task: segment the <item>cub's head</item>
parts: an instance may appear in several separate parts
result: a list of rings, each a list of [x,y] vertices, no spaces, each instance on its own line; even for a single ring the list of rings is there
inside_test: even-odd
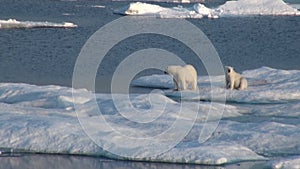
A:
[[[230,74],[234,72],[234,71],[233,67],[229,66],[225,66],[225,68],[226,74]]]

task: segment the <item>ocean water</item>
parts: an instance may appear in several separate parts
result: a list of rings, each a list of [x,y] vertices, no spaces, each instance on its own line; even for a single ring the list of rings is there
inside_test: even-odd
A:
[[[11,18],[23,21],[71,22],[79,26],[74,29],[57,29],[53,28],[41,29],[1,29],[1,44],[6,44],[0,46],[1,50],[1,62],[0,71],[5,73],[0,78],[1,82],[21,82],[33,84],[54,84],[67,86],[71,86],[72,76],[74,65],[81,49],[88,38],[97,30],[102,26],[121,16],[113,14],[112,10],[119,8],[128,4],[127,2],[90,1],[86,2],[80,1],[48,1],[42,2],[33,0],[29,1],[22,1],[15,3],[14,2],[2,0],[0,14],[2,20]],[[233,65],[237,71],[240,71],[268,66],[273,68],[284,69],[298,69],[300,61],[299,54],[299,21],[300,17],[286,16],[254,16],[250,17],[237,17],[213,19],[187,19],[201,29],[211,41],[215,47],[224,65]],[[115,55],[105,63],[103,68],[98,71],[99,80],[98,91],[105,92],[110,87],[102,83],[109,80],[120,60],[133,51],[147,47],[162,47],[171,51],[180,56],[188,63],[194,63],[195,58],[185,56],[192,55],[184,49],[176,48],[176,43],[172,44],[167,38],[164,42],[158,37],[142,37],[132,38],[118,47],[111,55]],[[196,62],[199,74],[206,74],[205,68],[201,64]],[[175,6],[178,4],[161,3],[162,6]],[[126,44],[132,44],[129,49]]]
[[[0,20],[15,19],[19,21],[62,23],[67,22],[77,24],[76,28],[56,28],[52,27],[40,28],[0,29],[0,63],[1,119],[0,135],[11,140],[23,137],[24,133],[48,131],[42,134],[46,138],[55,142],[53,138],[61,137],[60,131],[65,125],[70,126],[78,131],[77,135],[68,129],[61,134],[71,137],[61,140],[57,139],[57,144],[61,143],[61,147],[47,143],[42,139],[31,135],[25,140],[9,142],[4,138],[1,142],[0,147],[4,147],[0,160],[3,168],[17,168],[23,166],[27,168],[40,168],[46,166],[60,168],[121,168],[225,168],[227,164],[229,168],[240,168],[261,167],[274,168],[287,158],[285,165],[296,159],[295,163],[299,162],[299,121],[299,106],[300,34],[300,16],[261,16],[223,17],[216,19],[186,19],[203,31],[215,47],[224,65],[230,65],[254,82],[247,93],[229,93],[227,112],[212,140],[205,145],[205,149],[192,149],[197,143],[193,142],[194,136],[190,135],[168,157],[160,156],[145,161],[159,161],[164,158],[169,162],[178,162],[183,156],[188,163],[203,164],[210,164],[207,160],[214,164],[218,164],[220,157],[214,154],[204,154],[208,151],[217,152],[221,147],[228,151],[228,157],[223,154],[229,162],[219,166],[186,165],[120,161],[110,160],[98,156],[110,157],[86,139],[82,139],[83,135],[79,127],[72,124],[78,124],[76,115],[72,114],[73,108],[70,99],[72,95],[70,91],[74,66],[83,45],[93,33],[106,24],[123,16],[112,13],[112,10],[128,5],[128,1],[88,1],[48,0],[44,1],[34,0],[18,1],[0,0]],[[99,95],[98,103],[108,110],[111,106],[109,96],[102,93],[109,93],[111,78],[118,64],[128,55],[135,51],[149,47],[169,50],[180,56],[185,62],[194,64],[200,76],[206,77],[207,73],[202,63],[196,62],[195,56],[187,50],[178,48],[178,43],[155,35],[141,35],[127,40],[117,45],[107,56],[97,73],[96,90]],[[161,82],[158,77],[141,81],[139,87],[131,87],[131,92],[136,94],[147,93],[153,89],[151,81],[171,89],[170,82]],[[58,155],[32,155],[31,153],[42,153],[91,155],[96,157],[68,156]],[[269,84],[260,90],[254,89],[257,81],[268,79]],[[140,73],[137,78],[145,75],[158,74],[162,76],[163,72],[155,70],[147,70]],[[79,101],[78,104],[86,109],[89,116],[94,117],[89,103]],[[107,117],[117,123],[121,122],[114,112],[107,111]],[[206,6],[214,7],[226,1],[205,1]],[[200,162],[192,158],[193,151],[203,152]],[[154,2],[155,4],[167,7],[177,6],[177,3]],[[194,100],[191,104],[198,103],[200,99],[187,93],[187,100]],[[202,119],[198,119],[199,123],[191,133],[196,135],[201,125]],[[147,104],[135,100],[135,104],[147,109]],[[70,141],[78,138],[76,144],[63,144],[66,140]],[[180,154],[180,148],[189,147],[191,152],[187,150]],[[171,112],[178,107],[177,103],[172,103]],[[89,100],[85,96],[85,92],[78,91],[82,98]],[[208,95],[205,101],[209,100],[209,95],[204,84],[204,93]],[[159,96],[158,101],[165,100],[170,101],[166,98]],[[242,156],[237,155],[232,149],[237,149]],[[10,149],[22,150],[11,154]],[[204,83],[209,82],[200,78],[199,82]],[[180,4],[184,7],[188,7],[192,4]],[[22,125],[26,126],[29,130],[22,130]],[[256,162],[237,163],[252,160]],[[35,130],[35,126],[39,126],[41,130]],[[171,92],[168,97],[176,96]],[[164,123],[169,124],[169,117]],[[217,88],[216,93],[223,91]],[[13,125],[16,121],[20,126]],[[206,110],[205,104],[201,109]],[[297,1],[290,2],[297,5]],[[220,106],[214,105],[217,110]],[[290,81],[285,75],[291,77]],[[224,146],[232,148],[227,150]],[[106,134],[102,135],[106,139]]]

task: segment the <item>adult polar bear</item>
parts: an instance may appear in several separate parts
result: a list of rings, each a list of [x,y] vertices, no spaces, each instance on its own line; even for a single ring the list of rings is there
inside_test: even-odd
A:
[[[234,89],[243,90],[247,89],[248,85],[246,78],[243,77],[238,73],[234,71],[233,67],[227,66],[225,66],[226,70],[226,88],[229,89],[233,90]]]
[[[175,91],[181,90],[185,90],[190,86],[192,90],[196,90],[197,88],[197,72],[193,66],[192,65],[178,66],[173,65],[167,67],[165,73],[169,74],[173,76],[173,80],[175,85]]]

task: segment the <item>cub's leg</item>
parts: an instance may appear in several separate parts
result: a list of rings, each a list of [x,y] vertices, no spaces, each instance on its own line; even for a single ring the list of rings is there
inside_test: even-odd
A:
[[[240,83],[239,90],[243,90],[247,89],[248,86],[247,81],[243,76],[240,81]]]

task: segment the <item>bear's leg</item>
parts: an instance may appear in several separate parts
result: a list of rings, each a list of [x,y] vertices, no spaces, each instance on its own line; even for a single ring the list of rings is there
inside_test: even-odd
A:
[[[186,81],[181,80],[180,82],[182,89],[182,90],[186,90],[187,89],[187,85]]]
[[[173,81],[175,86],[174,91],[178,91],[179,90],[178,85],[178,84],[174,78]]]
[[[234,88],[234,79],[232,77],[230,80],[230,90],[233,90]]]
[[[226,75],[226,81],[225,88],[228,89],[230,88],[230,81],[228,77]]]
[[[194,80],[192,84],[192,90],[197,90],[197,80]]]
[[[242,77],[240,81],[240,83],[239,90],[243,90],[247,89],[248,83],[247,85],[247,80],[246,79]]]

